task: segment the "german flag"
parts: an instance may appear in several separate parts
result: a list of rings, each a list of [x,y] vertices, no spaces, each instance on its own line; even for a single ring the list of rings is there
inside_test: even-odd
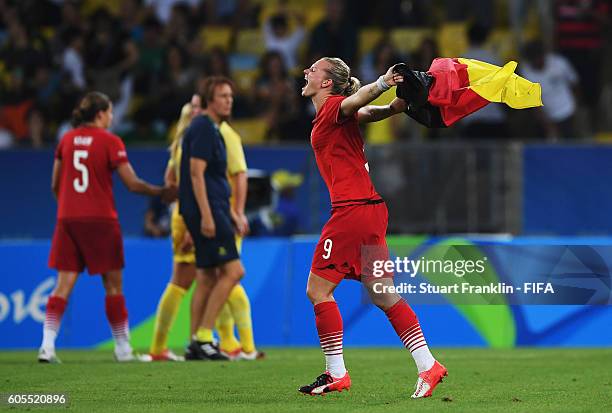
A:
[[[514,73],[518,64],[512,60],[502,67],[473,59],[457,58],[436,58],[432,63],[427,73],[435,79],[430,87],[427,102],[433,106],[439,108],[442,121],[447,127],[492,102],[504,103],[513,109],[521,109],[542,106],[541,93],[541,86],[537,83],[530,82]]]
[[[542,106],[540,85],[529,81],[515,74],[517,63],[512,61],[501,67],[473,59],[455,58],[435,58],[428,72],[422,72],[409,69],[408,65],[401,63],[395,65],[393,71],[402,75],[405,80],[397,86],[396,95],[408,103],[406,114],[420,123],[430,128],[445,128],[492,102],[504,103],[513,108],[519,109]]]

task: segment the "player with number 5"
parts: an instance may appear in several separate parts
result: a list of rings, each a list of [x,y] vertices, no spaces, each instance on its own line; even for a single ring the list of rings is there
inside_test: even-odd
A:
[[[129,340],[128,314],[122,290],[122,270],[124,266],[123,242],[112,190],[112,177],[115,170],[130,191],[151,196],[161,196],[164,201],[169,202],[176,198],[177,187],[161,187],[149,184],[138,177],[129,163],[124,145],[121,139],[107,130],[111,125],[113,117],[113,106],[108,97],[100,92],[91,92],[84,96],[73,113],[73,128],[63,136],[56,150],[52,176],[52,191],[58,202],[57,221],[53,237],[49,261],[49,266],[58,271],[57,283],[47,302],[42,344],[38,356],[39,362],[59,362],[55,352],[55,341],[68,298],[80,273],[86,267],[90,275],[101,274],[106,294],[106,312],[115,342],[114,354],[117,361],[130,361],[135,359]]]
[[[375,293],[374,284],[393,285],[392,273],[380,278],[374,278],[370,268],[373,259],[389,259],[385,238],[388,220],[386,205],[372,184],[364,151],[364,142],[360,132],[360,124],[381,120],[405,111],[407,107],[405,100],[397,98],[386,106],[373,106],[368,104],[393,86],[405,80],[391,68],[375,82],[361,87],[359,81],[351,76],[350,69],[341,59],[325,57],[320,59],[304,71],[306,83],[301,94],[312,100],[316,113],[311,134],[311,143],[319,170],[330,192],[332,211],[331,217],[324,227],[313,258],[307,286],[307,294],[314,307],[316,325],[321,347],[325,355],[326,371],[315,379],[313,383],[300,387],[299,391],[306,394],[318,395],[350,388],[351,380],[343,360],[343,323],[333,293],[338,284],[345,278],[360,280],[369,293],[373,303],[383,310],[402,342],[412,355],[419,373],[412,398],[428,397],[448,371],[434,359],[426,343],[417,318],[410,306],[396,293]]]

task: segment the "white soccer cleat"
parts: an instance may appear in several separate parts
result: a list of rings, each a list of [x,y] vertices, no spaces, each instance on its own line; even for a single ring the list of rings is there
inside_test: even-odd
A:
[[[144,362],[150,362],[152,361],[152,357],[148,354],[143,354],[136,353],[134,356],[135,361]]]
[[[129,362],[137,360],[132,350],[128,351],[121,351],[115,350],[114,354],[115,358],[116,361],[121,362]]]
[[[119,349],[115,348],[114,354],[116,362],[132,362],[137,361],[144,362],[148,362],[152,361],[151,355],[145,354],[147,355],[135,354],[130,347],[125,349]]]
[[[423,398],[430,397],[435,388],[442,380],[442,379],[448,375],[447,369],[437,361],[435,361],[433,366],[428,370],[420,373],[418,378],[412,398]]]
[[[38,361],[41,363],[48,363],[57,364],[61,363],[60,359],[57,357],[54,349],[48,349],[41,347],[39,350],[38,357]]]

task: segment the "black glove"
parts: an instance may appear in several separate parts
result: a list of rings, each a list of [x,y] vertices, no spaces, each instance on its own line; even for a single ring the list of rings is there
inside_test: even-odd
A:
[[[405,80],[397,85],[396,92],[396,96],[406,101],[407,104],[412,107],[421,107],[427,103],[429,94],[429,90],[434,81],[433,77],[425,72],[411,70],[405,63],[398,63],[393,68],[393,72],[402,75]]]
[[[402,99],[407,103],[408,107],[405,113],[418,122],[429,128],[445,128],[446,126],[442,120],[439,108],[432,105],[428,102],[429,91],[435,78],[425,72],[410,70],[408,66],[402,62],[393,66],[393,72],[403,76],[404,81],[398,84],[396,90],[396,96]]]

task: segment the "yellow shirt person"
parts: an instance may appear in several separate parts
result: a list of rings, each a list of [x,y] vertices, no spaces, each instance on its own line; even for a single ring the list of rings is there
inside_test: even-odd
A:
[[[226,122],[222,122],[219,129],[225,143],[227,155],[227,174],[231,189],[230,204],[231,208],[236,208],[236,196],[238,189],[236,186],[236,181],[232,178],[236,175],[247,171],[247,166],[240,135]],[[236,238],[237,248],[240,253],[243,238],[237,235]]]

